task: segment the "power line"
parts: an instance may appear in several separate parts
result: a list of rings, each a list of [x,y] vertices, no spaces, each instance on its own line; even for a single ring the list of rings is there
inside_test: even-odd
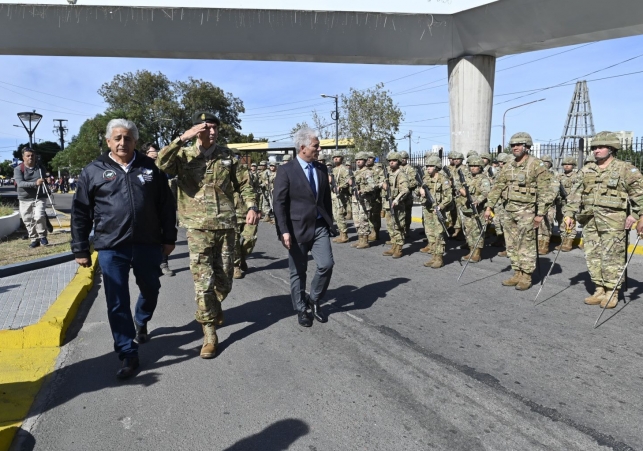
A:
[[[25,94],[12,90],[3,86],[0,86],[0,88],[4,89],[10,92],[20,95],[29,99],[38,101],[47,105],[58,106],[73,112],[82,113],[82,112],[58,105],[43,101],[43,100],[35,98],[28,96]]]
[[[282,110],[278,110],[270,112],[264,113],[248,114],[250,115],[246,114],[243,116],[246,117],[269,116],[275,113],[285,112],[298,110],[311,108],[316,106],[327,105],[327,102],[321,102],[319,103],[302,107],[292,108]]]
[[[449,118],[449,116],[440,116],[442,117],[438,117],[420,120],[412,121],[402,122],[399,124],[407,124],[421,122],[436,120],[445,118]]]
[[[308,102],[316,101],[320,100],[318,98],[314,98],[314,99],[303,100],[299,101],[291,102],[284,103],[271,105],[261,107],[249,108],[245,110],[253,110],[269,108],[277,106],[280,106],[294,104]]]
[[[26,90],[33,92],[50,96],[79,103],[95,106],[102,108],[104,108],[104,105],[99,105],[91,103],[80,101],[73,99],[56,95],[47,93],[46,92],[38,91],[33,89],[20,86],[0,80],[0,83]]]
[[[83,114],[64,112],[62,111],[52,110],[41,108],[37,108],[38,110],[43,111],[55,112],[57,113],[74,115],[87,117],[91,117],[91,115],[87,114]],[[22,104],[5,100],[4,99],[0,99],[0,101],[7,103],[13,104],[26,107],[29,108],[33,108],[33,106],[31,105]]]
[[[593,42],[578,46],[577,47],[560,52],[540,58],[523,63],[502,69],[496,71],[496,73],[501,72],[508,70],[525,65],[540,61],[546,59],[559,55],[580,49],[581,48],[596,44],[598,42]]]

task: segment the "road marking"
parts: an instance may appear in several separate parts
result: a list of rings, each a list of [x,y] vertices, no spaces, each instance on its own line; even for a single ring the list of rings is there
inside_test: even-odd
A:
[[[344,313],[353,319],[359,322],[363,322],[364,320],[355,315],[354,315],[349,312],[346,312]]]
[[[281,281],[287,285],[290,285],[290,283],[284,279],[281,278],[273,275],[272,273],[268,273],[269,276],[275,279],[277,279]]]

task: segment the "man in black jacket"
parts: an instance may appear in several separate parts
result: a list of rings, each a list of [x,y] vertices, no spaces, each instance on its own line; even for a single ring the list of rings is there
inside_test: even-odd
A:
[[[294,139],[297,150],[297,157],[279,168],[274,183],[273,204],[278,236],[289,253],[290,284],[293,306],[298,313],[299,324],[304,327],[310,327],[312,322],[307,312],[307,306],[311,309],[315,319],[320,322],[327,322],[319,304],[329,285],[334,263],[329,234],[329,230],[333,223],[331,196],[327,168],[316,161],[320,150],[320,143],[314,131],[308,128],[302,128],[295,133]],[[305,295],[306,271],[309,251],[318,267],[311,283],[310,296]]]
[[[79,265],[86,267],[91,265],[90,245],[89,241],[90,233],[94,227],[94,248],[99,251],[98,260],[102,271],[108,310],[108,317],[114,341],[114,348],[123,363],[116,376],[123,379],[132,376],[139,365],[138,345],[148,340],[147,323],[152,317],[157,302],[160,285],[160,274],[159,267],[163,255],[169,255],[174,249],[177,236],[176,223],[176,207],[165,177],[156,167],[153,160],[135,151],[138,131],[134,123],[123,119],[114,119],[107,124],[106,141],[110,150],[109,154],[100,156],[84,168],[79,178],[72,205],[72,250]],[[133,321],[131,312],[128,282],[130,265],[133,269],[140,292]]]

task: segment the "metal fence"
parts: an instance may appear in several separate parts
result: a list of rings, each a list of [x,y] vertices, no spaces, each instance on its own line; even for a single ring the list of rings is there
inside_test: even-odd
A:
[[[539,158],[549,154],[554,163],[554,168],[560,168],[562,163],[562,159],[566,157],[571,156],[575,158],[580,168],[591,151],[590,145],[580,140],[576,142],[569,142],[562,146],[558,144],[546,144],[538,143],[532,147],[531,154]],[[618,153],[618,159],[631,163],[640,170],[643,170],[643,137],[622,140],[622,148]],[[412,152],[409,159],[409,164],[416,166],[424,166],[424,151],[419,152]],[[496,147],[488,150],[494,160],[500,149]],[[449,164],[446,151],[442,151],[441,157],[444,165]]]

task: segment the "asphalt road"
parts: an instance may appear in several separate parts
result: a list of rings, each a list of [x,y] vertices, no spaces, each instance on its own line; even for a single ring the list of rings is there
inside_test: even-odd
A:
[[[170,263],[177,272],[176,278],[164,278],[159,307],[150,325],[152,340],[141,348],[142,368],[138,377],[124,383],[116,381],[117,357],[113,352],[100,280],[85,303],[60,357],[59,366],[44,387],[14,449],[61,450],[306,450],[552,450],[643,449],[641,318],[643,313],[639,300],[643,285],[634,280],[642,274],[643,260],[637,256],[631,264],[628,297],[635,301],[607,312],[600,328],[592,329],[600,307],[583,305],[582,300],[591,288],[581,250],[561,255],[537,305],[533,305],[537,286],[524,293],[499,285],[509,274],[508,259],[495,257],[493,248],[485,249],[483,262],[470,265],[459,284],[456,280],[461,268],[458,259],[465,251],[451,250],[442,269],[424,268],[420,234],[399,261],[381,255],[383,245],[360,251],[344,245],[334,245],[336,266],[324,309],[330,314],[329,322],[304,329],[297,325],[289,297],[286,252],[276,240],[273,226],[261,224],[258,244],[246,278],[234,282],[233,292],[225,303],[226,325],[219,330],[219,356],[211,361],[198,358],[202,334],[194,320],[193,289],[184,234]],[[544,272],[554,256],[542,257]]]

